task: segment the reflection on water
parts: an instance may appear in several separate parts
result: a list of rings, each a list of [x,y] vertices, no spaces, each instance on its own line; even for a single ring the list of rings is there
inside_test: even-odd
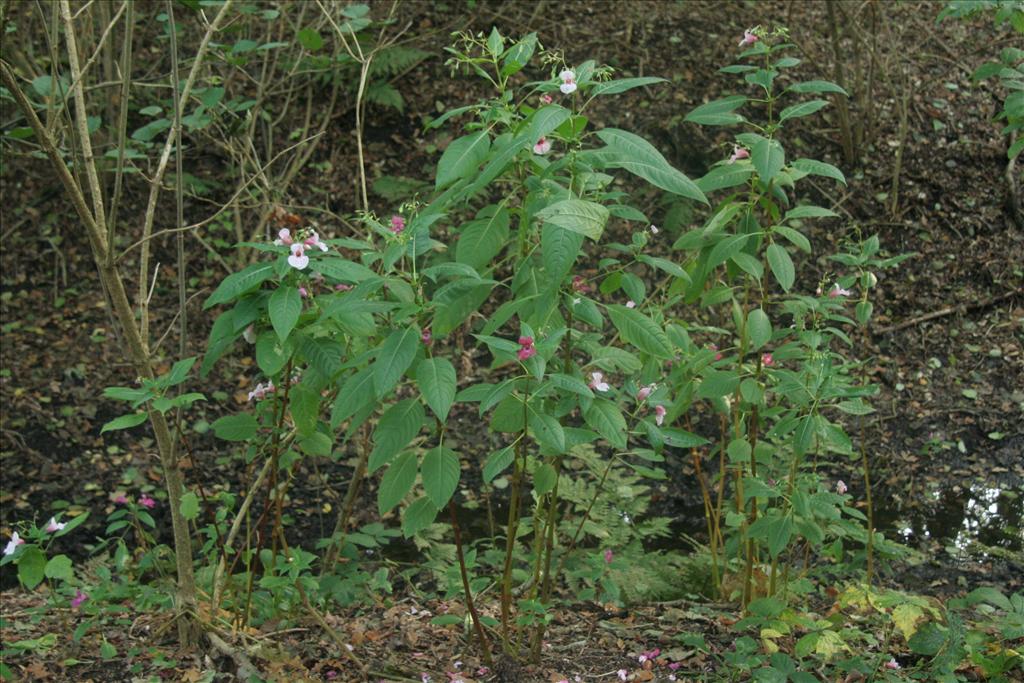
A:
[[[889,510],[882,508],[875,512],[879,530],[896,535],[898,539],[909,545],[916,545],[930,541],[938,541],[949,547],[964,551],[975,542],[985,546],[1002,548],[1014,551],[1024,550],[1024,531],[1021,527],[1024,519],[1024,496],[1021,491],[977,485],[966,485],[946,488],[934,488],[927,493],[923,502],[904,510]]]

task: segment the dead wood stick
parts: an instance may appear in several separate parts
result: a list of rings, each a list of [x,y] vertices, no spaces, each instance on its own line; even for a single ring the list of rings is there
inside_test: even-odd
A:
[[[960,304],[947,307],[915,317],[894,325],[873,330],[873,335],[881,335],[886,334],[959,312],[982,309],[1018,296],[1024,296],[1021,291],[1012,291],[971,304]]]

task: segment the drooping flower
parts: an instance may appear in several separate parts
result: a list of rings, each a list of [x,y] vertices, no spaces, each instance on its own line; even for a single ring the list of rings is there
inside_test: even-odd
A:
[[[744,33],[742,40],[739,42],[739,46],[742,47],[753,45],[754,43],[758,42],[759,38],[753,31],[752,29],[747,29]]]
[[[877,286],[878,280],[877,276],[873,273],[869,272],[868,275],[868,282],[869,286],[873,288],[873,287]]]
[[[290,247],[291,253],[287,260],[288,260],[289,265],[299,270],[305,269],[309,262],[309,257],[305,255],[305,245],[301,243],[292,243]]]
[[[314,230],[310,230],[310,235],[304,240],[304,244],[308,247],[321,249],[319,250],[326,253],[329,249],[328,245],[320,240],[318,233]]]
[[[113,502],[116,504],[128,504],[128,498],[124,494],[120,494],[115,497]]]
[[[843,495],[847,493],[848,487],[846,483],[842,480],[838,480],[835,487],[838,494]]]
[[[605,563],[610,565],[612,563],[614,555],[613,550],[609,548],[604,551],[604,559]]]
[[[572,70],[566,69],[559,73],[559,77],[562,81],[560,87],[560,91],[564,94],[568,95],[576,91],[577,85],[575,81],[576,75]]]
[[[585,293],[589,292],[591,288],[583,277],[579,275],[573,276],[571,286],[574,291],[581,293]]]
[[[655,235],[657,235],[660,231],[660,230],[656,225],[652,224],[649,227],[650,232]]]
[[[308,290],[304,287],[299,287],[299,289],[298,290],[301,298],[307,298],[309,294]]]
[[[278,234],[278,239],[275,239],[273,243],[278,246],[289,246],[293,243],[293,239],[291,235],[290,230],[286,228],[282,228]]]
[[[158,503],[154,499],[147,494],[143,494],[143,495],[139,497],[137,502],[144,507],[148,509],[154,509]]]
[[[403,232],[406,226],[405,219],[400,215],[392,215],[390,222],[391,232],[397,235]]]
[[[76,593],[71,602],[71,607],[75,609],[79,608],[83,603],[89,599],[88,595],[79,589],[76,589]]]
[[[718,346],[715,343],[709,344],[709,349],[716,352],[714,359],[717,361],[721,360],[723,358],[723,354],[719,350]]]
[[[245,341],[250,344],[254,344],[256,341],[256,334],[254,325],[250,323],[245,329],[242,336]]]
[[[431,676],[427,673],[421,673],[421,679],[422,683],[430,683],[431,679]]]
[[[617,673],[618,677],[620,681],[627,681],[628,677],[628,671],[625,669],[620,669]]]
[[[835,283],[828,293],[828,298],[834,298],[850,296],[852,293],[851,291],[843,288],[837,283]]]
[[[532,346],[534,343],[534,339],[530,336],[522,336],[518,338],[518,343],[522,346]]]
[[[897,670],[901,669],[901,665],[894,659],[896,658],[892,658],[887,662],[885,663],[884,667],[888,669]]]
[[[638,657],[638,661],[642,664],[648,661],[655,661],[660,654],[660,648],[654,648],[653,650],[647,651],[642,652]]]
[[[16,531],[12,533],[9,541],[6,545],[3,551],[3,556],[8,556],[13,555],[16,551],[18,546],[26,542],[20,538],[19,533]]]
[[[655,421],[658,426],[662,426],[667,412],[667,409],[662,405],[656,405],[654,409],[655,411]]]
[[[632,300],[628,300],[626,304],[625,305],[626,307],[632,309],[636,307],[636,302]]]
[[[641,402],[647,399],[654,390],[656,389],[657,385],[656,383],[651,383],[639,389],[636,396],[637,401]]]
[[[606,392],[610,390],[610,385],[604,381],[602,372],[591,372],[592,379],[588,386],[597,391]]]
[[[522,336],[517,340],[521,348],[517,351],[517,356],[520,361],[524,361],[534,356],[537,352],[534,346],[534,339],[530,336]]]
[[[773,357],[771,353],[763,353],[761,359],[763,366],[769,367],[773,365],[774,361]]]
[[[552,142],[545,137],[541,137],[538,141],[533,147],[534,153],[538,155],[543,155],[548,153],[552,147]]]
[[[734,145],[732,155],[730,156],[729,163],[732,164],[739,160],[744,159],[750,158],[750,154],[748,150],[738,145]]]
[[[421,334],[421,340],[424,345],[430,345],[432,342],[432,334],[429,327],[423,330]]]
[[[352,289],[352,285],[347,284],[343,283],[339,283],[334,286],[334,290],[339,292],[343,291],[347,291]]]
[[[544,105],[551,104],[553,99],[549,94],[544,94],[539,97],[540,102]]]
[[[44,530],[49,533],[55,533],[63,530],[67,525],[67,523],[57,522],[55,517],[51,517]]]

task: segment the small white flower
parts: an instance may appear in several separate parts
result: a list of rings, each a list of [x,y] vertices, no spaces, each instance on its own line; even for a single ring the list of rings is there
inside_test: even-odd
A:
[[[288,263],[293,267],[300,270],[304,269],[309,263],[309,257],[305,255],[305,245],[300,243],[293,243],[291,246],[291,254],[288,258]]]
[[[18,546],[26,542],[22,539],[21,539],[17,531],[12,533],[10,540],[6,545],[3,551],[3,556],[8,556],[13,555],[16,551]]]
[[[44,530],[49,533],[55,533],[63,530],[67,525],[67,523],[62,523],[56,521],[55,517],[51,517]]]
[[[632,300],[628,300],[626,304],[625,305],[626,307],[632,309],[636,307],[636,303]]]
[[[563,81],[560,87],[560,91],[564,94],[571,94],[578,88],[575,81],[576,75],[572,70],[566,69],[559,74],[559,78]]]
[[[256,341],[256,335],[254,325],[250,324],[245,329],[243,332],[243,339],[248,343],[253,345]]]
[[[651,233],[657,235],[660,231],[660,230],[656,225],[652,224],[653,225],[650,225],[649,229]]]
[[[603,372],[591,372],[592,379],[588,386],[597,391],[606,392],[610,390],[610,385],[603,380]]]

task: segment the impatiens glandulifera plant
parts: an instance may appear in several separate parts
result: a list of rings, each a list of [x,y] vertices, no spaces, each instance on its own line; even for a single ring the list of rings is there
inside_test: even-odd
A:
[[[76,584],[73,567],[73,562],[67,555],[59,554],[48,557],[50,546],[55,539],[71,533],[89,517],[87,511],[64,522],[53,515],[42,527],[33,524],[14,531],[4,544],[0,559],[0,566],[12,563],[17,567],[18,581],[27,589],[32,590],[45,580],[68,587],[65,591],[72,607],[77,607],[83,600],[80,589],[75,588]]]
[[[805,94],[833,93],[846,96],[838,85],[818,80],[794,82],[784,74],[801,61],[785,54],[791,47],[785,30],[749,29],[740,44],[743,63],[723,67],[724,74],[741,74],[751,92],[711,101],[690,112],[685,120],[707,126],[741,126],[728,160],[717,163],[697,184],[704,191],[721,193],[714,213],[703,227],[684,233],[673,246],[686,254],[689,280],[669,290],[677,297],[668,303],[698,304],[723,310],[722,327],[701,330],[708,339],[704,345],[695,342],[683,325],[678,332],[686,358],[673,373],[672,385],[680,388],[677,401],[669,410],[669,418],[692,413],[696,403],[705,402],[719,416],[719,442],[708,454],[718,458],[718,481],[705,479],[701,452],[694,450],[693,459],[702,487],[716,583],[725,597],[735,586],[745,606],[760,595],[773,595],[788,584],[790,563],[779,563],[804,548],[823,548],[831,539],[841,558],[844,538],[871,545],[874,534],[863,530],[864,515],[851,505],[851,497],[824,484],[817,470],[831,454],[855,456],[854,445],[838,421],[840,414],[862,415],[872,410],[864,399],[875,392],[850,376],[856,365],[845,357],[855,347],[846,330],[855,325],[846,312],[853,285],[862,285],[864,294],[855,311],[859,322],[866,325],[871,311],[866,291],[878,280],[867,268],[880,264],[870,260],[878,248],[877,237],[869,241],[870,256],[839,259],[856,271],[818,283],[800,282],[789,249],[811,253],[811,242],[805,234],[807,219],[837,217],[831,209],[794,202],[795,184],[807,175],[819,176],[846,184],[840,169],[812,158],[788,161],[783,143],[786,124],[828,106],[826,99],[802,99]],[[725,583],[726,572],[739,572],[741,581]]]

